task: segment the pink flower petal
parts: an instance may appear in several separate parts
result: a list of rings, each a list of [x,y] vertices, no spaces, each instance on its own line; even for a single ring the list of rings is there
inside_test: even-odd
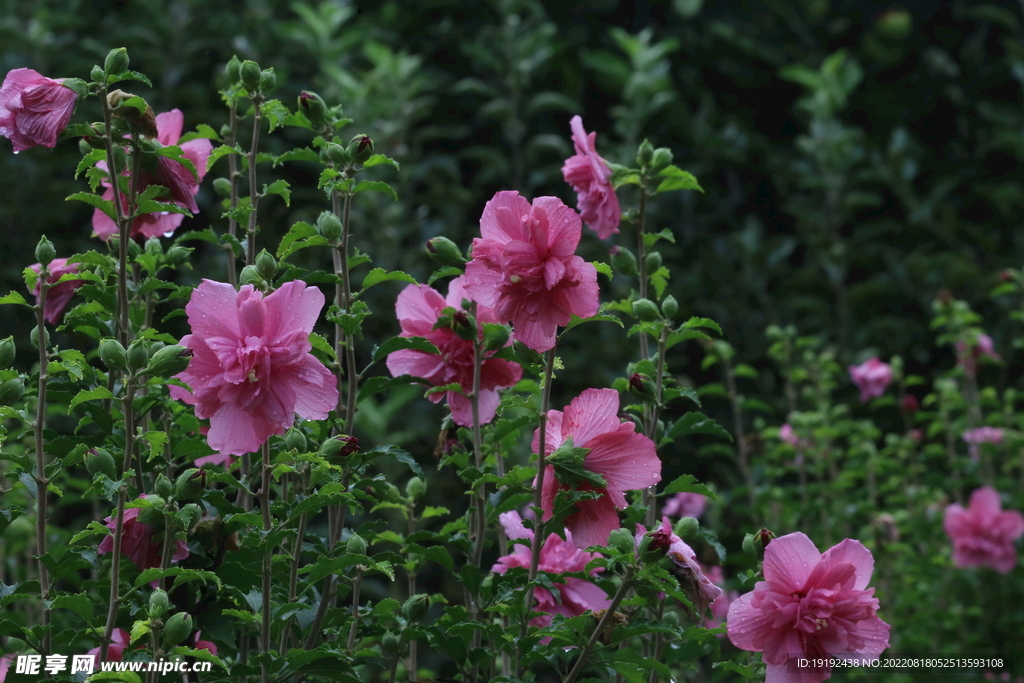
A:
[[[821,557],[821,563],[827,565],[843,563],[850,563],[855,568],[856,576],[853,588],[857,590],[864,590],[870,581],[874,564],[872,553],[858,540],[846,539],[840,543],[826,551]]]
[[[799,592],[803,589],[813,569],[821,561],[821,556],[813,542],[804,533],[796,532],[772,540],[765,549],[763,569],[766,580],[778,584],[785,592]]]

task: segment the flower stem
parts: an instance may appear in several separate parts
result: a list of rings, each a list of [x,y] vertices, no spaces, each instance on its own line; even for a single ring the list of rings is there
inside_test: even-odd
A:
[[[735,373],[729,359],[723,354],[722,359],[728,394],[732,409],[733,417],[733,429],[736,441],[739,468],[746,484],[749,505],[751,510],[756,510],[756,496],[753,477],[749,462],[749,449],[743,428],[743,414],[738,391],[736,386]]]
[[[638,253],[637,253],[639,276],[639,298],[647,299],[648,283],[648,277],[646,261],[647,250],[645,239],[645,221],[648,197],[647,178],[642,176],[640,186],[640,196],[637,223]],[[645,334],[639,334],[639,341],[642,360],[649,358],[648,340]]]
[[[262,572],[262,593],[261,614],[262,620],[260,638],[260,653],[267,653],[270,649],[271,627],[271,603],[272,599],[271,582],[271,559],[273,548],[268,542],[263,549]],[[259,497],[264,532],[267,536],[272,529],[272,521],[270,507],[271,466],[269,441],[265,441],[261,449],[262,459],[262,479]],[[269,666],[264,662],[261,666],[262,683],[270,683]]]
[[[573,683],[585,666],[596,643],[612,618],[616,610],[626,595],[632,584],[633,568],[628,566],[620,586],[612,600],[611,604],[605,611],[575,664],[562,683]]]
[[[646,427],[646,435],[657,445],[657,428],[663,403],[664,373],[665,375],[667,344],[669,329],[667,323],[660,331],[655,381],[655,395],[653,403],[646,411],[648,419]],[[654,502],[654,486],[643,489],[641,494],[642,502],[646,509],[645,518],[645,526],[652,529],[655,523],[656,513]]]
[[[252,97],[254,109],[253,131],[250,150],[247,156],[248,164],[249,195],[251,207],[251,211],[248,218],[247,237],[246,265],[254,265],[256,255],[255,240],[257,229],[257,212],[260,196],[257,190],[257,181],[256,162],[262,117],[261,106],[264,98],[259,93]]]
[[[481,385],[483,350],[478,334],[474,339],[473,352],[473,384],[470,398],[472,422],[472,435],[475,466],[479,472],[483,470],[484,460],[482,449],[482,437],[480,421],[479,400]],[[475,493],[476,499],[475,522],[472,526],[474,530],[474,545],[472,564],[481,569],[486,526],[486,487],[484,483],[478,483]],[[482,616],[478,596],[471,595],[467,589],[467,596],[472,607],[472,619],[478,623]],[[478,648],[481,644],[481,632],[474,629],[471,642],[471,648]],[[471,680],[476,680],[478,673],[478,665],[474,663],[470,677]],[[477,310],[475,301],[471,306],[471,313],[475,318]]]
[[[36,315],[39,368],[37,404],[35,421],[33,425],[35,448],[37,513],[36,518],[36,550],[39,558],[37,562],[42,606],[41,621],[43,628],[43,656],[50,654],[51,644],[51,611],[48,606],[50,598],[50,583],[48,570],[42,559],[47,551],[46,535],[48,482],[45,471],[45,453],[43,433],[45,427],[49,356],[46,341],[46,334],[44,312],[45,301],[50,285],[48,281],[49,273],[48,264],[41,263],[39,296],[35,308]]]
[[[356,575],[353,580],[353,589],[351,610],[352,622],[349,632],[347,642],[347,650],[350,655],[353,651],[355,646],[357,634],[359,618],[359,608],[361,584],[365,569],[362,565],[357,565],[357,570]]]
[[[234,154],[228,154],[230,193],[229,200],[232,211],[238,206],[238,175],[237,160]],[[236,257],[233,244],[229,243],[223,245],[227,255],[227,268],[228,282],[237,289],[237,278]],[[233,148],[237,141],[237,125],[238,119],[236,105],[233,99],[229,107],[229,134],[224,143]],[[229,213],[228,232],[230,236],[236,237],[238,224],[234,214]]]

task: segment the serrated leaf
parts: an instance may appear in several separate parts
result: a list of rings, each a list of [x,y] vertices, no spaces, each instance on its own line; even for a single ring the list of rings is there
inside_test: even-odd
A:
[[[609,264],[597,261],[590,262],[595,268],[597,272],[604,275],[610,279],[613,277],[613,272]]]
[[[113,394],[105,387],[101,386],[91,390],[86,390],[80,391],[70,403],[68,407],[68,415],[76,407],[83,402],[93,400],[99,400],[114,399]]]
[[[389,196],[397,202],[398,196],[395,190],[389,184],[382,181],[375,181],[365,180],[358,183],[353,190],[354,193],[369,191],[381,192]]]
[[[101,210],[112,220],[116,221],[116,217],[112,200],[105,200],[99,195],[87,192],[78,192],[67,197],[66,201],[74,200],[83,202]]]
[[[688,474],[684,474],[677,478],[662,491],[660,495],[672,495],[685,492],[690,493],[697,493],[713,499],[717,496],[703,484],[697,481],[695,477]]]
[[[0,298],[0,305],[5,304],[12,304],[29,306],[23,296],[19,292],[11,291],[10,293]]]
[[[661,266],[652,273],[649,274],[649,278],[652,285],[655,289],[657,298],[661,299],[667,286],[671,273],[666,267]]]
[[[578,316],[572,315],[570,321],[565,327],[566,332],[579,325],[587,322],[604,321],[613,322],[617,324],[621,327],[625,327],[623,323],[617,316],[599,313],[599,314],[585,318],[579,318]]]
[[[369,168],[380,165],[388,165],[400,170],[400,166],[398,162],[382,154],[373,154],[367,161],[363,163],[363,168]]]
[[[644,233],[644,242],[646,247],[650,248],[660,240],[664,239],[675,244],[675,236],[671,229],[666,228],[657,233]]]
[[[667,404],[671,401],[677,398],[686,398],[692,401],[699,407],[701,407],[701,403],[697,393],[693,388],[687,387],[672,387],[664,390],[663,395],[663,402]]]
[[[77,179],[82,171],[95,165],[99,161],[106,159],[106,152],[102,149],[94,149],[80,161],[76,169],[74,177]]]
[[[662,441],[662,445],[684,436],[697,433],[719,436],[733,442],[733,436],[712,419],[698,412],[693,412],[685,415],[678,420],[670,427]]]
[[[389,281],[398,281],[416,284],[415,278],[401,271],[387,271],[382,268],[375,268],[367,274],[362,283],[360,294],[361,294],[371,287],[382,282]]]
[[[152,87],[152,83],[147,76],[139,72],[131,70],[128,70],[115,74],[108,75],[105,82],[110,85],[127,80],[135,80],[146,84],[147,86]]]
[[[280,165],[286,162],[296,161],[300,161],[316,163],[321,163],[319,154],[310,148],[296,148],[285,152],[275,158],[273,164],[275,168]]]
[[[410,454],[396,446],[388,444],[376,447],[366,452],[366,455],[371,456],[388,455],[409,466],[416,476],[423,478],[424,474],[422,468]]]
[[[681,329],[700,328],[707,328],[712,329],[720,335],[722,334],[722,330],[718,323],[713,320],[707,318],[693,317],[681,325]]]
[[[290,186],[288,182],[282,179],[278,179],[269,185],[265,185],[262,193],[263,195],[274,194],[281,196],[287,206],[290,206],[290,196],[291,192],[289,188]]]
[[[379,360],[396,351],[403,350],[412,350],[435,355],[440,355],[440,351],[433,343],[426,339],[421,337],[395,337],[374,348],[372,357],[374,362]]]
[[[216,161],[229,154],[235,154],[244,155],[244,153],[238,145],[231,147],[226,145],[222,145],[212,150],[207,161],[207,173],[212,168]]]
[[[704,193],[697,180],[691,173],[684,171],[673,165],[670,165],[659,173],[658,176],[664,178],[653,194],[669,191],[682,190],[696,190]]]

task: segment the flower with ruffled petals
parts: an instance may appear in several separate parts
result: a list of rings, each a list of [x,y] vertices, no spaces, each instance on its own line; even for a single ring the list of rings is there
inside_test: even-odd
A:
[[[706,576],[691,547],[675,534],[667,516],[662,518],[662,524],[657,528],[649,532],[640,524],[636,524],[635,541],[637,548],[645,536],[651,537],[647,550],[662,551],[673,561],[673,573],[699,614],[703,615],[709,606],[724,592]]]
[[[579,214],[588,227],[597,232],[600,239],[605,239],[611,235],[619,232],[621,213],[620,205],[611,180],[611,171],[607,163],[596,153],[596,132],[587,134],[584,129],[581,117],[577,115],[571,119],[570,124],[576,154],[565,161],[562,172],[565,179],[577,193]]]
[[[427,339],[438,348],[440,355],[408,349],[392,352],[385,363],[393,376],[409,375],[426,379],[433,387],[459,383],[462,391],[449,391],[445,393],[453,420],[461,426],[473,427],[471,402],[467,396],[473,390],[474,362],[473,341],[462,338],[451,326],[435,327],[443,309],[450,307],[461,312],[462,300],[468,298],[463,287],[464,275],[450,282],[447,299],[426,285],[410,285],[401,292],[396,303],[396,313],[402,328],[401,337],[419,336]],[[516,363],[500,359],[485,357],[481,365],[479,415],[481,424],[489,423],[494,417],[499,401],[497,389],[515,385],[522,377],[522,368]],[[485,306],[477,305],[476,318],[482,338],[483,324],[497,322],[491,309]],[[431,401],[441,401],[442,393],[430,394]]]
[[[582,223],[578,214],[555,197],[539,197],[531,204],[515,191],[503,191],[496,194],[486,205],[481,220],[482,237],[473,240],[473,259],[467,266],[465,288],[470,297],[481,305],[492,308],[498,321],[512,323],[515,337],[532,349],[542,352],[554,348],[557,328],[569,324],[572,314],[582,318],[596,315],[599,303],[596,269],[574,253],[582,233]]]
[[[958,363],[969,376],[975,376],[977,369],[977,363],[982,358],[988,358],[995,361],[1001,361],[1001,356],[995,352],[992,338],[988,335],[983,333],[978,335],[976,343],[969,345],[962,341],[957,341],[956,346]]]
[[[874,562],[870,551],[858,541],[847,539],[822,554],[805,534],[797,532],[774,539],[766,546],[763,565],[765,581],[756,582],[755,589],[732,602],[728,611],[727,632],[732,643],[741,649],[762,652],[767,668],[766,683],[818,683],[831,677],[831,666],[796,668],[793,658],[828,659],[836,656],[866,662],[875,660],[889,645],[889,626],[877,616],[878,601],[867,586],[872,574]]]
[[[154,539],[155,528],[152,524],[138,520],[143,508],[130,508],[125,510],[122,527],[121,550],[140,570],[160,566],[163,543],[162,539]],[[190,556],[186,541],[174,540],[172,547],[174,548],[171,561],[180,561]],[[97,550],[97,554],[104,554],[113,551],[113,536],[109,535],[102,540]],[[114,532],[116,528],[116,519],[108,516],[105,520],[107,528]],[[139,498],[146,498],[148,494],[142,494]]]
[[[701,494],[689,492],[681,492],[666,501],[662,509],[662,515],[670,517],[690,517],[697,518],[701,516],[707,504],[707,497]]]
[[[18,152],[37,145],[53,148],[73,113],[77,98],[76,92],[58,80],[47,78],[32,69],[20,68],[8,72],[0,89],[0,135],[11,139],[14,151]]]
[[[122,628],[115,628],[112,633],[110,642],[107,649],[107,655],[104,661],[113,662],[118,662],[123,660],[123,653],[130,645],[130,634]],[[96,647],[89,650],[86,654],[94,656],[94,660],[93,670],[99,670],[99,657],[100,647]]]
[[[980,456],[979,451],[979,445],[983,443],[1001,444],[1003,439],[1003,430],[995,427],[986,426],[967,430],[962,434],[962,438],[968,445],[969,453],[972,461],[978,461]]]
[[[618,416],[619,396],[614,389],[587,389],[569,403],[564,412],[550,409],[547,416],[546,437],[546,453],[552,453],[570,437],[574,447],[588,449],[582,463],[585,469],[604,478],[607,488],[596,488],[586,481],[578,489],[600,493],[600,498],[578,501],[575,505],[577,510],[566,519],[566,526],[572,533],[574,543],[580,548],[606,544],[612,531],[621,526],[617,510],[626,508],[625,491],[644,489],[661,481],[661,463],[653,443],[647,436],[635,432],[633,421],[621,421]],[[547,466],[541,496],[545,521],[552,516],[556,491],[570,488],[557,480],[555,467]],[[532,446],[535,452],[539,452],[539,429],[534,435]]]
[[[58,323],[65,309],[78,288],[84,284],[84,280],[69,280],[55,285],[61,277],[69,273],[76,273],[81,269],[79,264],[67,264],[68,258],[57,258],[50,262],[48,266],[49,274],[46,281],[52,285],[48,288],[44,308],[44,319],[54,326]],[[41,281],[37,280],[33,293],[37,300],[41,291]],[[42,266],[37,263],[30,266],[33,271],[38,274],[42,272]]]
[[[577,616],[587,611],[607,609],[611,603],[605,591],[590,581],[572,577],[566,577],[552,583],[559,593],[558,599],[548,589],[539,587],[534,588],[534,611],[545,613],[531,620],[531,625],[541,627],[551,625],[553,614],[561,614],[567,617]],[[567,529],[565,541],[554,533],[550,534],[542,547],[538,565],[540,571],[556,574],[586,571],[586,565],[601,554],[583,552],[572,542],[571,533]],[[509,568],[517,567],[530,568],[532,552],[527,544],[515,543],[513,553],[499,558],[491,570],[503,575]],[[499,518],[509,540],[523,539],[532,540],[534,533],[525,528],[519,514],[513,511],[500,514]],[[589,573],[592,577],[604,569],[596,566]]]
[[[155,116],[159,143],[164,146],[178,145],[182,151],[182,155],[194,164],[198,179],[182,164],[167,157],[159,156],[149,160],[154,168],[143,170],[140,192],[150,185],[159,185],[167,188],[171,198],[164,198],[159,201],[170,201],[194,213],[198,211],[194,198],[207,171],[207,162],[212,149],[212,144],[209,139],[199,138],[177,145],[182,133],[184,117],[180,110],[175,109]],[[130,236],[145,238],[165,236],[173,232],[183,222],[184,214],[162,212],[140,215],[133,222]],[[93,227],[96,235],[105,241],[117,235],[117,224],[105,213],[97,208],[93,215]],[[113,201],[113,190],[105,180],[106,190],[102,198]],[[122,211],[128,212],[128,197],[121,193]],[[106,162],[99,162],[97,166],[106,170]],[[126,169],[122,174],[130,176],[130,172]],[[148,158],[156,155],[144,155]]]
[[[882,362],[875,356],[858,366],[849,366],[850,377],[860,391],[860,401],[865,402],[882,396],[892,379],[892,371],[890,365]]]
[[[209,445],[223,455],[238,455],[255,451],[273,435],[280,435],[293,425],[296,413],[305,419],[324,420],[339,401],[335,376],[310,353],[309,335],[325,303],[324,295],[315,287],[307,287],[302,281],[290,281],[267,297],[247,284],[237,291],[229,284],[204,279],[194,292],[186,309],[192,332],[179,342],[194,352],[188,369],[175,377],[191,386],[191,392],[177,386],[170,386],[171,396],[194,405],[197,417],[210,419]]]
[[[990,487],[984,487],[973,491],[967,510],[958,504],[950,504],[945,511],[944,529],[953,543],[953,560],[957,567],[980,566],[989,567],[1003,574],[1010,572],[1016,564],[1017,556],[1014,541],[1024,534],[1024,517],[1020,512],[1011,510],[1003,511],[999,493]]]

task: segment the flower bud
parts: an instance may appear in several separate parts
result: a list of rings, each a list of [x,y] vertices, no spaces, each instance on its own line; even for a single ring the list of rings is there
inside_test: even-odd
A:
[[[366,555],[367,549],[367,543],[362,537],[354,533],[349,538],[346,545],[346,553],[351,554]]]
[[[348,150],[336,143],[330,143],[326,148],[325,152],[328,160],[338,166],[344,166],[351,162],[352,158]]]
[[[145,243],[144,250],[147,255],[158,257],[163,254],[163,250],[159,238],[155,237],[150,237]]]
[[[681,538],[691,538],[697,534],[700,526],[698,520],[692,517],[682,517],[676,524],[673,531]]]
[[[359,443],[357,438],[353,436],[339,435],[339,436],[329,439],[322,444],[318,452],[320,456],[331,462],[345,458],[359,451]]]
[[[324,237],[331,242],[336,242],[341,239],[343,227],[339,218],[331,212],[323,211],[317,221],[317,228],[319,233]]]
[[[230,84],[235,85],[240,79],[240,73],[241,63],[237,56],[233,55],[226,65],[224,72],[225,75]]]
[[[638,373],[633,373],[629,378],[629,391],[644,400],[653,400],[656,395],[656,385],[648,376]]]
[[[112,148],[112,153],[116,167],[119,171],[123,171],[127,167],[128,161],[127,153],[124,148],[124,147],[119,144],[114,144]]]
[[[661,254],[658,252],[651,252],[647,254],[645,262],[647,273],[650,274],[660,268],[663,262]]]
[[[187,613],[183,612],[179,612],[170,617],[165,624],[162,632],[164,645],[169,648],[176,646],[187,638],[191,633],[193,629],[193,621],[191,616]]]
[[[475,340],[478,336],[478,329],[475,321],[463,311],[459,311],[451,316],[452,322],[452,328],[461,339],[469,341]]]
[[[261,72],[259,88],[261,92],[268,92],[274,89],[276,82],[276,75],[272,66],[271,68],[266,69]]]
[[[178,245],[175,245],[168,250],[165,258],[168,265],[173,266],[181,265],[187,261],[193,251],[193,248],[189,248]]]
[[[38,349],[40,341],[39,338],[39,328],[36,326],[32,326],[30,333],[30,342],[33,347],[34,348]],[[43,332],[43,343],[44,347],[49,347],[49,332],[44,327]]]
[[[199,522],[203,515],[203,510],[197,503],[189,503],[182,508],[181,512],[183,519],[184,527],[187,531],[193,529]],[[205,470],[203,475],[205,478]]]
[[[669,295],[665,297],[662,303],[662,312],[666,318],[671,319],[678,313],[678,302],[673,296]]]
[[[178,345],[168,345],[154,352],[150,358],[146,371],[150,374],[162,377],[168,377],[176,375],[185,370],[189,365],[194,354],[192,349]]]
[[[642,543],[638,549],[638,554],[645,563],[655,562],[666,556],[671,545],[671,534],[659,528],[646,534],[643,539],[647,544]]]
[[[175,500],[182,501],[193,501],[198,499],[206,489],[206,471],[198,468],[189,468],[180,474],[177,478],[174,485],[173,493]]]
[[[325,119],[327,108],[325,102],[319,95],[314,92],[308,91],[301,91],[298,97],[298,109],[303,112],[307,119],[315,129],[322,129],[325,125]]]
[[[466,261],[457,245],[449,239],[442,236],[432,238],[426,244],[426,250],[430,258],[443,265],[460,266],[464,265]]]
[[[107,75],[119,74],[127,70],[129,63],[129,58],[126,49],[122,47],[110,50],[104,62],[104,70]]]
[[[39,264],[48,268],[49,264],[56,258],[56,253],[53,245],[44,235],[38,243],[35,252],[35,256]]]
[[[231,181],[227,178],[219,177],[213,180],[213,187],[217,195],[223,198],[228,198],[231,194]]]
[[[632,311],[635,316],[641,320],[646,321],[653,321],[661,319],[661,315],[656,304],[647,298],[635,300],[632,305]]]
[[[267,284],[257,270],[255,266],[251,265],[244,267],[239,275],[239,283],[242,285],[251,285],[258,289],[264,288]]]
[[[638,263],[634,254],[628,249],[624,247],[612,246],[609,252],[612,267],[615,272],[628,276],[636,276],[638,273]]]
[[[16,347],[12,336],[9,337],[0,341],[0,370],[6,369],[12,366],[16,352]]]
[[[638,149],[637,163],[642,167],[650,165],[653,158],[654,150],[653,146],[646,138],[640,145]]]
[[[484,334],[484,348],[488,351],[498,351],[506,346],[510,337],[510,332],[507,326],[503,325],[490,324],[486,324]]]
[[[907,393],[903,396],[902,403],[902,407],[905,412],[912,415],[920,409],[920,404],[917,398],[912,394]]]
[[[619,528],[612,531],[609,537],[608,546],[614,549],[621,554],[626,555],[631,555],[635,549],[635,545],[634,536],[626,528]]]
[[[300,452],[305,452],[307,447],[307,442],[305,434],[300,430],[294,427],[289,429],[285,436],[285,444],[288,449]]]
[[[386,658],[393,659],[399,657],[402,652],[402,640],[401,635],[389,631],[382,637],[381,644],[381,649],[382,653]]]
[[[260,86],[262,76],[262,72],[258,64],[250,60],[245,60],[240,67],[240,79],[245,88],[251,93],[257,92]]]
[[[416,501],[422,498],[426,491],[426,484],[420,477],[413,477],[406,483],[406,495],[411,501]]]
[[[128,367],[126,351],[122,345],[116,340],[108,339],[101,342],[99,346],[99,357],[109,369],[122,372],[126,371]]]
[[[673,160],[673,153],[667,148],[656,148],[653,153],[651,163],[652,170],[656,172],[661,170],[670,165]]]
[[[19,378],[12,378],[0,384],[0,405],[12,405],[22,398],[24,391],[24,382]]]
[[[131,342],[127,351],[127,360],[129,368],[134,371],[142,370],[148,364],[149,358],[149,351],[147,343],[141,339],[137,339]]]
[[[161,619],[169,607],[169,602],[167,593],[161,589],[155,589],[150,596],[148,608],[148,615],[150,619]]]
[[[373,155],[374,145],[372,139],[363,133],[352,138],[347,148],[348,155],[357,163],[364,163]]]
[[[158,475],[154,485],[154,490],[158,496],[164,499],[172,498],[173,492],[173,486],[170,481],[163,473]]]
[[[757,532],[745,535],[743,543],[744,552],[758,560],[763,559],[765,549],[768,543],[775,538],[775,535],[769,530],[763,528]]]
[[[401,608],[402,615],[410,622],[417,622],[421,620],[426,616],[430,603],[428,594],[417,594],[409,597],[404,603]]]
[[[257,256],[255,262],[256,268],[259,275],[269,282],[272,280],[277,271],[278,265],[276,259],[268,252],[264,249]]]
[[[98,65],[94,65],[90,72],[90,77],[94,82],[101,83],[105,81],[105,77],[106,75],[103,69]]]
[[[94,476],[101,473],[112,479],[116,479],[116,465],[113,456],[106,450],[102,448],[89,449],[84,458],[86,468],[90,475]]]

